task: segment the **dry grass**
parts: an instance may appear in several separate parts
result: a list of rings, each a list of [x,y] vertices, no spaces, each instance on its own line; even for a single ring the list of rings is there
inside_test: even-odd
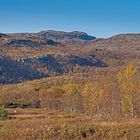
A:
[[[8,109],[9,114],[10,112],[11,119],[9,120],[4,121],[0,121],[0,140],[54,140],[70,140],[75,139],[73,140],[87,139],[94,140],[92,139],[103,140],[113,140],[111,139],[118,140],[132,140],[134,139],[139,140],[140,138],[140,120],[132,120],[106,121],[102,121],[95,118],[88,118],[87,116],[80,114],[72,114],[61,112],[43,109]]]

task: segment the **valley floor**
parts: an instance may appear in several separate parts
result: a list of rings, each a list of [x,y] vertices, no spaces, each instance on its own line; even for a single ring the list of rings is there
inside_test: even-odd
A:
[[[17,108],[15,109],[10,109],[6,110],[8,111],[10,115],[10,119],[2,121],[0,121],[0,140],[85,140],[83,139],[92,140],[140,140],[140,120],[136,119],[131,120],[123,119],[115,121],[113,120],[108,121],[106,120],[102,120],[95,118],[90,118],[84,115],[80,114],[74,114],[61,112],[53,110],[39,109],[21,109]]]

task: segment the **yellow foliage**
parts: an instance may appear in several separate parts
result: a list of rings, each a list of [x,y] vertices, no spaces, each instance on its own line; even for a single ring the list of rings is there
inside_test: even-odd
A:
[[[124,71],[125,77],[129,77],[134,75],[135,74],[137,70],[135,66],[131,64],[129,64]]]
[[[71,94],[74,88],[76,88],[78,87],[74,84],[66,84],[65,86],[64,84],[62,88],[66,93]]]
[[[91,82],[89,80],[84,86],[82,93],[83,96],[86,97],[90,95],[88,95],[91,91],[93,86]]]
[[[138,96],[139,95],[139,91],[138,90],[140,85],[139,80],[137,77],[137,67],[133,66],[135,65],[130,64],[129,65],[128,64],[124,70],[119,72],[118,77],[118,81],[119,81],[122,92],[121,101],[121,105],[122,113],[126,116],[130,116],[130,113],[133,118],[134,113],[134,106],[135,100]]]
[[[64,94],[66,92],[60,88],[56,87],[51,87],[53,88],[49,88],[47,91],[47,93],[55,95],[59,96],[58,97]]]
[[[85,99],[84,107],[86,111],[91,112],[92,112],[96,109],[97,109],[97,113],[100,114],[99,111],[100,113],[100,105],[101,107],[103,103],[104,104],[107,98],[108,93],[106,91],[105,87],[102,87],[104,86],[100,83],[96,82],[95,83],[87,82],[84,87],[83,90],[82,94]]]

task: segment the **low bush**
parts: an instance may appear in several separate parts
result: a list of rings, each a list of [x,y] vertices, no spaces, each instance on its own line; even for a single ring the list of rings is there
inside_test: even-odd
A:
[[[8,118],[8,113],[4,108],[3,106],[0,106],[0,120],[4,120]]]

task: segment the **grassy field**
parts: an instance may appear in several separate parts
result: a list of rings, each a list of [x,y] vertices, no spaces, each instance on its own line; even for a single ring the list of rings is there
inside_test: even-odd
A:
[[[126,120],[125,118],[125,122],[123,119],[117,121],[109,120],[101,120],[94,117],[95,118],[90,118],[84,115],[80,114],[78,114],[66,113],[53,110],[39,109],[20,109],[16,108],[18,109],[8,109],[10,119],[2,121],[0,121],[0,140],[85,140],[83,139],[92,140],[139,140],[140,138],[140,120],[132,119],[134,120]]]

